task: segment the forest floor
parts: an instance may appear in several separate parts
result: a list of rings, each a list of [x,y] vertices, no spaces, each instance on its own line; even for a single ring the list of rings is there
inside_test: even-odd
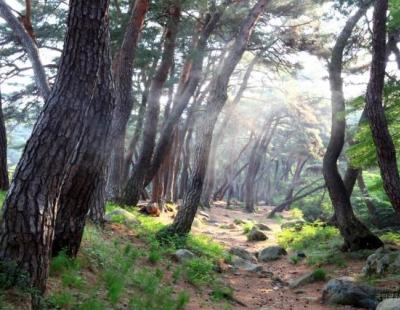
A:
[[[336,307],[322,304],[320,300],[323,287],[328,279],[343,276],[359,278],[367,253],[352,257],[337,252],[332,245],[340,244],[340,237],[325,228],[310,226],[302,229],[307,233],[297,232],[293,235],[282,235],[281,225],[294,219],[294,212],[287,212],[273,219],[266,219],[270,207],[260,206],[254,214],[246,213],[241,207],[227,208],[223,202],[214,205],[211,209],[198,212],[191,234],[185,241],[173,240],[172,244],[163,245],[156,240],[156,233],[172,221],[176,210],[163,213],[159,218],[141,214],[135,209],[122,210],[120,206],[108,205],[108,214],[123,210],[123,216],[116,212],[102,229],[89,224],[86,228],[80,252],[76,260],[72,260],[62,253],[53,259],[43,309],[88,310],[130,309],[141,310],[252,309],[256,310],[303,309],[319,310],[326,309],[354,309],[348,306]],[[240,246],[253,253],[272,245],[283,244],[288,241],[293,242],[288,255],[271,262],[257,262],[265,270],[264,274],[229,268],[232,258],[227,253],[232,246]],[[0,293],[0,309],[30,309],[26,291],[12,289]],[[292,289],[286,284],[304,274],[323,269],[324,280]],[[263,232],[268,236],[268,240],[253,242],[247,241],[246,231],[255,223],[267,225],[271,230]],[[196,258],[179,264],[174,257],[175,250],[184,247],[196,254]],[[303,250],[308,257],[302,261],[292,260],[294,249]],[[398,287],[400,283],[398,279],[373,284],[389,288]]]

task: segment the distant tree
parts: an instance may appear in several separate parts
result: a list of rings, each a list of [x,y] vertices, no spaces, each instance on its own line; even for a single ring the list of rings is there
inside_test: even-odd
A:
[[[213,131],[219,115],[227,99],[227,89],[230,78],[235,68],[241,59],[246,48],[255,25],[260,16],[264,11],[269,0],[258,0],[242,23],[234,40],[231,44],[226,54],[211,83],[211,86],[203,119],[197,125],[196,132],[197,140],[195,149],[193,170],[189,180],[189,184],[183,199],[183,203],[176,216],[172,225],[168,228],[169,233],[186,234],[189,232],[199,204],[208,162]]]

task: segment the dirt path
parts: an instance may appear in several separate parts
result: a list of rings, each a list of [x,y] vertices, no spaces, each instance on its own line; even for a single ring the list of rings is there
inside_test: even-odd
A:
[[[222,278],[235,290],[234,297],[248,307],[234,305],[232,309],[249,309],[266,310],[291,309],[295,310],[306,309],[318,310],[327,309],[354,309],[351,307],[334,307],[323,305],[320,301],[321,291],[324,285],[323,282],[306,285],[296,290],[290,289],[286,286],[279,285],[279,282],[270,278],[261,278],[258,274],[241,271],[235,274],[230,272],[223,273]],[[275,235],[280,229],[280,225],[277,221],[265,218],[269,208],[267,207],[260,207],[258,212],[254,214],[249,214],[239,210],[227,210],[223,204],[219,204],[207,211],[211,221],[216,223],[197,225],[192,229],[193,233],[200,233],[208,235],[222,244],[228,249],[233,246],[241,246],[251,252],[256,252],[269,245],[276,245]],[[287,282],[313,269],[305,264],[292,265],[286,257],[285,257],[277,261],[265,263],[261,263],[265,271],[269,271],[282,280]],[[268,235],[268,240],[260,242],[248,242],[246,237],[243,233],[243,229],[240,225],[233,229],[225,229],[220,226],[232,224],[234,219],[249,220],[269,226],[273,230],[264,232]],[[361,271],[362,265],[360,262],[350,262],[346,268],[339,270],[338,275],[346,275],[353,276]],[[199,304],[192,309],[200,309]]]

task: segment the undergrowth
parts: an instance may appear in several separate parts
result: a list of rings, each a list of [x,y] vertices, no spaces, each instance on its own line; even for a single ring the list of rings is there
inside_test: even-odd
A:
[[[335,227],[329,226],[317,221],[317,222],[302,225],[301,229],[291,228],[284,229],[277,235],[278,244],[287,249],[294,250],[300,250],[305,252],[307,257],[307,264],[314,265],[334,264],[338,266],[345,266],[345,256],[340,252],[340,248],[343,242],[339,232]],[[292,263],[299,263],[296,259]]]

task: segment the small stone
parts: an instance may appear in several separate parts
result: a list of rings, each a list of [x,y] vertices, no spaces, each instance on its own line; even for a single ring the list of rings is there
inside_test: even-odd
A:
[[[257,261],[256,257],[248,251],[242,247],[232,247],[229,251],[230,254],[235,255],[245,260],[252,261],[250,262],[256,263]]]
[[[247,236],[248,241],[264,241],[268,239],[266,235],[261,231],[259,230],[255,227],[253,227],[250,231]]]
[[[258,253],[258,257],[259,261],[267,262],[269,261],[273,261],[278,259],[282,256],[287,255],[287,253],[285,249],[279,246],[272,246],[265,248]]]
[[[262,266],[255,264],[254,264],[249,261],[237,256],[234,256],[232,260],[232,264],[233,266],[246,271],[253,272],[261,272],[262,270]]]
[[[209,214],[205,212],[200,210],[199,213],[201,215],[207,218],[208,220],[210,218]]]
[[[192,259],[195,258],[195,254],[194,254],[190,251],[186,249],[178,249],[173,255],[174,258],[177,262],[182,263]]]
[[[289,286],[291,289],[296,288],[303,285],[311,283],[315,281],[314,272],[309,272],[291,281],[290,280]]]

